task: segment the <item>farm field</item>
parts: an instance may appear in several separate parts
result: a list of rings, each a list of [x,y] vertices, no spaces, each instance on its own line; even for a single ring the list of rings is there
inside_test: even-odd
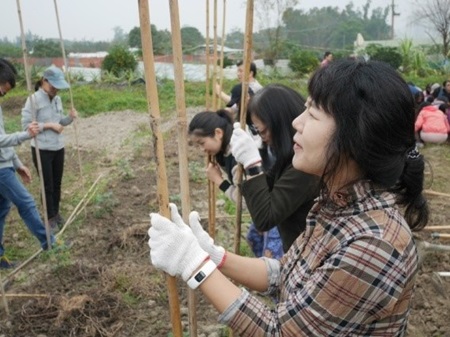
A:
[[[64,215],[68,217],[96,179],[101,175],[95,192],[90,202],[62,235],[74,245],[67,251],[42,253],[9,280],[7,270],[1,272],[2,279],[7,279],[8,305],[11,315],[7,317],[4,304],[0,304],[0,336],[4,337],[129,336],[137,337],[170,335],[170,320],[164,275],[150,265],[147,231],[149,226],[148,213],[157,210],[155,165],[148,115],[130,110],[100,113],[94,116],[80,119],[77,123],[78,137],[72,127],[66,129],[66,163],[62,203]],[[423,257],[408,330],[408,337],[450,337],[450,278],[438,277],[435,272],[450,271],[450,252],[423,251]],[[427,189],[449,194],[450,145],[446,144],[441,146],[427,146],[421,150],[432,167],[427,170]],[[198,149],[189,146],[190,191],[192,208],[200,212],[203,219],[207,218],[207,184],[204,173],[205,158]],[[169,116],[163,120],[162,127],[164,134],[166,161],[171,201],[180,204],[176,118]],[[39,248],[30,236],[14,210],[9,216],[4,238],[7,249],[24,260]],[[216,311],[199,296],[197,314],[199,337],[226,336],[227,330],[218,324]],[[228,217],[226,202],[218,206],[217,239],[223,246],[232,247],[234,233],[233,218]],[[450,214],[449,197],[429,195],[431,211],[430,226],[449,225]],[[183,326],[187,332],[187,291],[183,282],[178,282]],[[417,239],[432,243],[450,244],[450,240],[432,239],[429,230],[417,233]],[[19,157],[32,169],[28,143],[18,148]],[[38,201],[38,180],[36,176],[30,189]],[[82,158],[83,178],[79,177],[78,150]],[[188,108],[188,116],[192,116],[202,108]],[[224,199],[219,193],[217,200]]]

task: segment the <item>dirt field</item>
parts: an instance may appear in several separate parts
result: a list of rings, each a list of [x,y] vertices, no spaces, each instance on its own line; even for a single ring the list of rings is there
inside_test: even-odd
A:
[[[170,331],[170,321],[164,276],[150,265],[147,241],[148,213],[157,210],[155,165],[147,115],[124,111],[99,115],[78,121],[76,138],[72,126],[65,131],[67,138],[67,157],[64,184],[63,207],[67,216],[72,212],[75,203],[69,201],[75,194],[80,196],[82,189],[76,151],[79,149],[84,167],[85,185],[89,185],[103,172],[99,190],[81,217],[68,228],[63,237],[74,244],[69,251],[37,258],[7,283],[8,305],[11,315],[7,317],[3,302],[0,309],[0,337],[62,337],[71,336],[84,337],[167,336]],[[450,278],[438,278],[434,272],[450,270],[450,252],[427,252],[424,255],[408,331],[409,337],[450,337]],[[192,207],[205,216],[207,211],[207,187],[203,172],[204,156],[197,150],[189,146],[190,191]],[[180,205],[176,122],[168,120],[163,123],[167,167],[169,179],[170,199]],[[424,152],[433,165],[434,182],[428,188],[450,194],[447,169],[450,165],[450,146],[445,146],[425,148]],[[227,330],[218,324],[216,311],[200,296],[197,313],[199,336],[224,336]],[[430,196],[432,213],[430,225],[448,225],[450,214],[448,197]],[[232,246],[233,221],[220,216],[226,215],[222,205],[217,210],[220,217],[217,222],[218,240],[225,246]],[[187,332],[186,287],[181,281],[178,286],[183,326]],[[8,226],[14,228],[24,227],[17,218],[17,214],[11,214]],[[433,243],[445,243],[445,240],[432,240],[428,231],[419,234],[420,238]],[[18,151],[23,159],[29,160],[29,146],[21,146]],[[7,229],[13,238],[5,236],[8,247],[17,244],[11,234],[16,229]],[[199,109],[190,109],[188,113],[191,117]],[[8,272],[2,272],[2,278],[7,278]]]

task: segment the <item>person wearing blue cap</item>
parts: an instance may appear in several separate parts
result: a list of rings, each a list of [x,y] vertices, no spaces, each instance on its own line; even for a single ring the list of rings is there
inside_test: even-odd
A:
[[[39,241],[43,250],[48,248],[45,226],[39,214],[33,197],[17,177],[16,173],[20,176],[23,182],[27,183],[31,181],[31,175],[29,170],[20,160],[13,147],[37,135],[39,131],[38,123],[31,122],[26,132],[15,132],[7,135],[4,128],[3,116],[1,106],[0,108],[0,269],[7,269],[15,267],[15,263],[11,262],[5,255],[5,250],[3,244],[3,235],[6,218],[13,204],[15,205],[20,216],[30,231]],[[15,78],[17,72],[14,66],[6,60],[0,58],[0,97],[4,96],[15,87],[16,82]],[[55,242],[55,237],[51,234],[50,238],[52,246]]]
[[[57,94],[60,89],[68,89],[69,85],[64,78],[64,73],[57,67],[52,65],[44,71],[42,78],[36,83],[35,88],[36,92],[32,96],[28,98],[22,111],[22,128],[27,131],[31,123],[35,120],[39,123],[39,134],[31,141],[32,157],[35,166],[38,170],[36,150],[36,145],[38,145],[41,160],[45,191],[46,203],[48,219],[52,229],[56,230],[63,225],[65,221],[60,214],[61,184],[63,175],[65,151],[63,133],[64,127],[72,123],[77,116],[77,110],[71,109],[68,116],[64,115],[61,98]]]

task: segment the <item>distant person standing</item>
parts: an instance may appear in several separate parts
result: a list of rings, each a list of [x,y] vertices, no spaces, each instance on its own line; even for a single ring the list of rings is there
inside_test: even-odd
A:
[[[326,66],[331,62],[333,61],[333,56],[332,52],[328,51],[327,50],[324,54],[323,60],[321,62],[321,67],[325,67]]]
[[[61,98],[57,94],[60,89],[66,89],[70,86],[65,80],[63,72],[55,66],[51,66],[44,71],[43,76],[35,85],[36,92],[33,95],[33,102],[28,98],[22,112],[22,126],[24,130],[28,130],[29,126],[33,119],[33,113],[36,108],[35,114],[39,127],[40,132],[36,137],[38,142],[43,174],[48,219],[52,228],[56,229],[64,224],[64,220],[60,214],[61,183],[63,175],[64,163],[64,139],[62,134],[64,127],[72,123],[77,116],[77,110],[71,109],[68,116],[64,116]],[[37,170],[36,145],[34,138],[31,142],[33,162]]]
[[[256,94],[257,92],[264,87],[256,80],[257,72],[257,68],[255,63],[251,62],[248,83],[248,85],[252,92]],[[216,83],[215,88],[215,92],[218,97],[224,101],[228,108],[230,106],[229,104],[232,99],[232,96],[227,94],[222,91],[220,84]],[[242,60],[237,63],[237,77],[240,83],[242,83],[244,76],[244,71],[243,62]]]

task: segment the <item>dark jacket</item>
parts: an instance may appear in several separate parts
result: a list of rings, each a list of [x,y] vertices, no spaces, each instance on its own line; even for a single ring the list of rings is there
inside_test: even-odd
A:
[[[318,188],[319,178],[299,171],[293,168],[291,163],[275,181],[272,189],[270,189],[267,180],[266,174],[263,174],[244,182],[242,186],[242,194],[245,199],[248,208],[257,229],[261,231],[267,231],[278,224],[278,227],[283,244],[283,250],[286,252],[299,235],[304,231],[306,224],[306,217],[313,204],[314,199],[318,194]]]

